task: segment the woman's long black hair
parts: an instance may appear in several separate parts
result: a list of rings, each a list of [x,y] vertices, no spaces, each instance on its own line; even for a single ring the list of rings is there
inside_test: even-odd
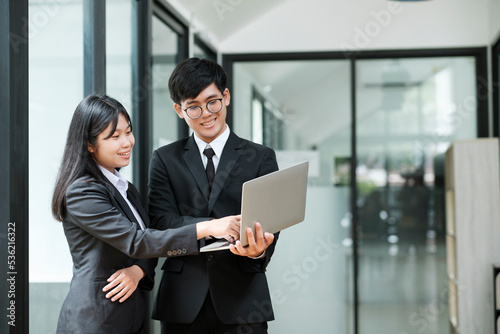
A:
[[[124,116],[132,129],[130,118],[127,112],[121,103],[111,97],[104,95],[89,95],[80,102],[75,111],[70,124],[62,161],[56,182],[52,200],[52,213],[55,219],[59,221],[63,221],[66,214],[66,192],[70,185],[77,179],[85,175],[90,176],[98,182],[105,183],[105,178],[94,159],[92,155],[88,150],[89,144],[96,147],[98,136],[112,123],[112,128],[107,138],[108,138],[115,132],[120,114]]]

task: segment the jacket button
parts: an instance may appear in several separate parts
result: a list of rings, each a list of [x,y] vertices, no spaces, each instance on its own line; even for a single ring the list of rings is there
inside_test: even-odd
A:
[[[167,251],[167,256],[170,256],[168,257],[172,256],[172,251]]]
[[[185,248],[183,248],[182,251],[183,254],[187,253],[187,249]]]
[[[213,260],[213,255],[208,255],[207,258],[208,263],[209,262]]]

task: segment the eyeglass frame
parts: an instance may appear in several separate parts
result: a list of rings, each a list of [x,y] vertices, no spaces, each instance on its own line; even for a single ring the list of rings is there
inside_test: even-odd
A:
[[[207,102],[205,106],[205,109],[209,111],[210,113],[215,114],[219,113],[222,109],[223,108],[223,104],[222,102],[224,99],[224,97],[220,98],[213,99]],[[203,109],[201,106],[197,105],[193,106],[191,106],[184,109],[182,109],[190,119],[197,119],[201,117],[203,113]],[[213,111],[209,109],[208,105],[212,102],[217,100],[220,101],[221,105],[219,110],[217,111]],[[199,108],[201,111],[198,117],[193,117],[189,114],[187,110],[191,108]]]

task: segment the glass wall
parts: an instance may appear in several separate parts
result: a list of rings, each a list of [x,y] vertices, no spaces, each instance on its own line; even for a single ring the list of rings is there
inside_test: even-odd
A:
[[[309,182],[305,222],[281,232],[276,250],[267,272],[276,319],[269,323],[269,333],[353,333],[352,281],[353,277],[350,207],[350,188],[344,177],[349,175],[349,167],[344,166],[351,153],[351,120],[349,60],[333,61],[281,61],[235,62],[233,67],[234,83],[232,94],[233,129],[235,133],[244,138],[265,143],[276,150],[279,167],[283,168],[304,160],[310,160]]]
[[[51,1],[29,0],[29,7],[29,154],[29,275],[30,327],[32,333],[55,333],[60,308],[68,290],[72,272],[72,262],[61,224],[51,217],[51,198],[55,180],[61,160],[70,120],[75,108],[82,98],[83,90],[83,10],[82,1]]]
[[[444,194],[444,152],[453,140],[476,138],[476,116],[475,59],[471,57],[420,58],[361,60],[356,62],[356,96],[357,204],[359,227],[359,333],[374,334],[397,333],[426,333],[439,334],[448,332],[448,289],[446,269]]]

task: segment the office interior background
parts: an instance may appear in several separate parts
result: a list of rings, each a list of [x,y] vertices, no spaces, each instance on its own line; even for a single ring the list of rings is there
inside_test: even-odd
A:
[[[146,202],[148,164],[152,150],[190,134],[187,127],[175,114],[168,92],[168,78],[176,63],[190,55],[217,60],[228,72],[232,100],[228,117],[229,127],[241,136],[276,149],[280,169],[307,158],[310,162],[306,221],[283,232],[267,273],[277,319],[269,324],[269,333],[422,334],[450,333],[445,235],[444,154],[453,141],[498,136],[498,64],[500,57],[500,0],[357,1],[293,0],[105,0],[2,0],[0,6],[0,69],[3,83],[0,98],[1,173],[4,177],[1,198],[0,264],[1,308],[6,314],[0,322],[1,333],[53,333],[72,274],[72,262],[62,228],[50,214],[51,196],[71,116],[77,104],[89,92],[105,92],[123,103],[132,116],[136,141],[132,164],[122,171],[137,186]],[[485,323],[475,328],[477,334],[485,334],[494,325]],[[8,324],[12,300],[15,304],[15,327]],[[147,325],[149,333],[158,333],[159,323],[151,320]]]

